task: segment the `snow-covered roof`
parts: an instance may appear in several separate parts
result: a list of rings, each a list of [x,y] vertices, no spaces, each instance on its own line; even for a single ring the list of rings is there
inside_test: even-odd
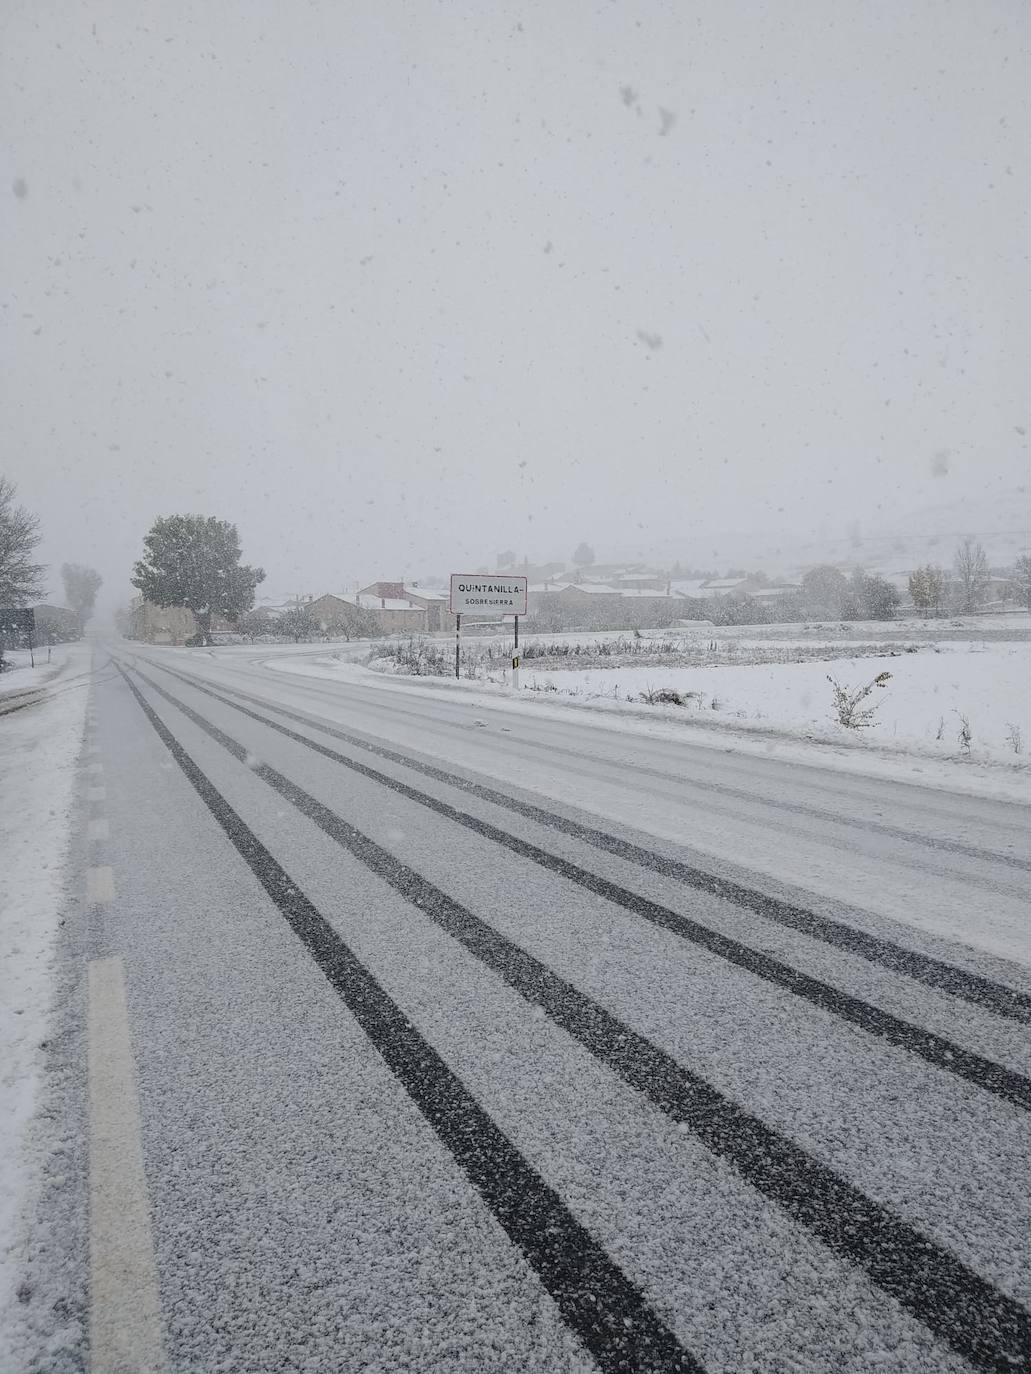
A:
[[[625,599],[642,599],[655,600],[659,599],[663,600],[667,599],[666,589],[620,588],[616,590],[615,594]]]
[[[342,595],[339,599],[357,607],[361,609],[374,610],[384,610],[397,612],[408,611],[421,611],[422,608],[405,599],[385,598],[365,593]]]
[[[406,587],[406,591],[411,595],[416,596],[424,600],[441,601],[449,602],[449,593],[445,590],[434,588],[425,588],[414,585],[410,587]]]
[[[746,578],[729,578],[725,579],[717,579],[709,581],[704,584],[706,588],[713,591],[728,590],[732,590],[737,588],[744,584],[747,580]]]

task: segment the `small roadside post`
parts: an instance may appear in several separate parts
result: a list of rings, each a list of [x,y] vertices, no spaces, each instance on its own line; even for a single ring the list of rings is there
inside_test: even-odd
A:
[[[525,575],[484,574],[451,574],[449,608],[456,617],[455,677],[460,677],[460,644],[462,615],[504,616],[512,614],[515,618],[514,649],[512,659],[513,687],[518,689],[520,660],[518,632],[519,618],[527,613],[528,579]]]

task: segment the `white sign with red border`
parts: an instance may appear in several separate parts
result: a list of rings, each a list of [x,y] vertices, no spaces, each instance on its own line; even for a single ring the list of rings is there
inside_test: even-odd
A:
[[[450,595],[449,608],[452,613],[467,615],[508,615],[525,616],[527,612],[527,597],[528,581],[527,576],[496,574],[452,574],[450,580]]]

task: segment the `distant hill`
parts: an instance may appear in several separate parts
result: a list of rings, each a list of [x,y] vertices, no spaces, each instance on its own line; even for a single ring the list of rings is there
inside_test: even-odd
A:
[[[872,571],[904,571],[927,562],[950,566],[958,543],[968,536],[984,544],[991,566],[1009,565],[1019,553],[1031,553],[1031,483],[963,500],[948,501],[900,513],[886,513],[876,528],[868,523],[843,524],[835,531],[825,528],[808,536],[770,530],[707,532],[703,539],[668,539],[649,549],[640,545],[603,550],[608,557],[668,566],[677,561],[686,566],[740,567],[763,570],[772,575],[795,576],[817,563],[860,564]]]

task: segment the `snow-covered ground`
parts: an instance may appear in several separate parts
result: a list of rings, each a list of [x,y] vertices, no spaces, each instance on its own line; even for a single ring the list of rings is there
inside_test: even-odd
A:
[[[715,723],[782,731],[828,741],[858,734],[878,745],[927,753],[940,757],[961,756],[999,763],[1021,763],[1031,751],[1031,644],[949,645],[896,656],[844,658],[806,663],[734,664],[692,667],[619,667],[525,672],[525,685],[532,690],[556,690],[562,694],[629,699],[669,688],[685,698],[684,712]],[[835,720],[829,676],[850,688],[862,686],[884,671],[892,675],[884,688],[875,688],[863,704],[877,708],[868,729],[848,731]],[[971,735],[969,752],[960,737],[966,719]]]
[[[46,671],[54,679],[47,700],[0,718],[0,868],[3,874],[3,896],[0,905],[0,1279],[0,1312],[7,1306],[15,1276],[13,1261],[21,1213],[35,1186],[34,1166],[25,1149],[26,1133],[36,1107],[51,1000],[54,951],[62,895],[77,761],[82,746],[91,650],[83,644],[63,649],[59,676],[54,677],[56,664],[3,675],[3,688],[16,681],[36,687]]]
[[[83,651],[80,645],[55,645],[50,651],[45,648],[31,653],[27,650],[4,650],[5,669],[0,675],[0,700],[35,689],[55,679],[68,666],[71,655],[80,656]]]

